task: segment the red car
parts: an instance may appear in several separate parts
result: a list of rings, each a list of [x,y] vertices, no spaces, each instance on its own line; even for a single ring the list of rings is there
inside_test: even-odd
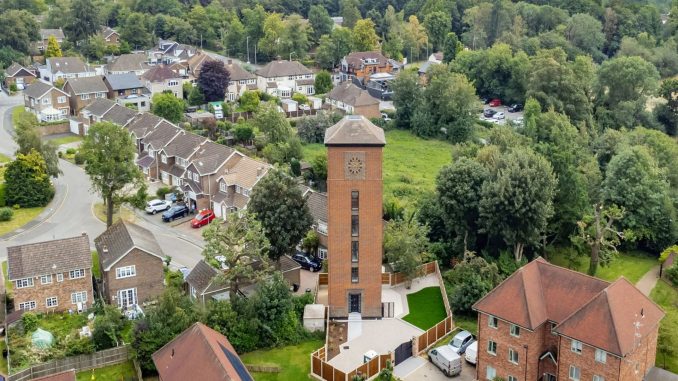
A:
[[[489,102],[489,106],[492,107],[497,107],[502,105],[501,100],[497,98],[496,98],[494,99],[493,99]]]
[[[213,211],[206,209],[202,209],[191,221],[191,226],[194,228],[198,228],[205,225],[209,224],[215,217]]]

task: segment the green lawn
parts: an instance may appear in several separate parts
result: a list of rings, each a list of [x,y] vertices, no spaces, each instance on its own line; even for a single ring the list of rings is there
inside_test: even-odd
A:
[[[660,337],[657,353],[656,361],[656,365],[660,367],[664,367],[671,372],[678,373],[678,290],[673,288],[663,281],[659,281],[651,293],[651,298],[662,307],[666,314],[661,323],[662,327],[662,331],[669,333],[669,337]],[[672,353],[663,354],[662,347],[666,345],[673,349]]]
[[[446,317],[446,313],[440,289],[439,287],[427,287],[415,293],[407,295],[408,306],[410,313],[402,319],[426,331],[441,321]]]
[[[6,155],[0,153],[0,163],[6,163],[12,160],[11,159],[11,158]]]
[[[453,320],[455,325],[461,329],[468,331],[477,336],[477,316],[459,315],[453,315]]]
[[[77,381],[89,381],[93,379],[99,381],[107,381],[124,380],[126,381],[137,380],[136,373],[132,361],[129,361],[124,363],[96,369],[80,372],[76,374]],[[94,378],[92,378],[92,374],[94,374]]]
[[[309,340],[297,345],[256,351],[244,354],[240,357],[245,365],[264,365],[277,366],[281,368],[281,373],[253,373],[253,376],[256,381],[291,381],[308,380],[310,371],[310,354],[325,344],[320,340]]]
[[[92,262],[92,272],[96,279],[102,278],[101,277],[98,252],[95,250],[91,252]]]
[[[4,356],[0,356],[0,373],[7,375],[8,373],[8,365],[7,360]],[[6,347],[6,342],[3,337],[1,340],[0,338],[0,354]]]
[[[73,134],[73,135],[66,136],[52,139],[48,140],[52,142],[57,146],[61,145],[75,142],[82,141],[83,138],[81,136]]]
[[[400,200],[404,206],[415,202],[424,193],[435,189],[435,179],[440,169],[451,162],[451,151],[452,145],[446,142],[438,140],[426,140],[415,136],[410,132],[402,130],[392,130],[386,132],[386,139],[387,143],[384,149],[383,168],[384,190],[384,200],[394,197]],[[323,144],[308,144],[303,146],[304,159],[310,162],[316,155],[327,152]]]
[[[14,107],[12,110],[12,120],[14,121],[18,119],[24,112],[26,112],[23,105],[21,105]]]
[[[37,207],[33,208],[24,208],[13,210],[14,213],[12,219],[9,221],[0,222],[0,235],[3,235],[13,231],[21,227],[37,217],[44,209],[44,207]]]
[[[113,221],[114,223],[121,218],[125,221],[134,222],[135,218],[134,212],[127,208],[123,206],[114,206]],[[106,206],[102,203],[97,203],[93,205],[93,211],[95,216],[101,221],[105,223],[107,219],[106,218],[107,211]]]
[[[623,276],[631,282],[635,284],[639,279],[653,267],[658,265],[657,258],[650,256],[646,253],[637,251],[620,253],[608,267],[599,266],[596,277],[609,281],[613,281]],[[562,250],[556,249],[548,255],[548,260],[552,263],[564,267],[569,267]],[[574,269],[583,273],[587,272],[590,260],[590,257],[578,256],[579,265]]]

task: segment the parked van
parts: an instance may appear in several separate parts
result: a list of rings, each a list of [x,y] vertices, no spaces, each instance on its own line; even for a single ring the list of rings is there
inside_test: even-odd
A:
[[[455,376],[460,374],[462,369],[461,358],[449,345],[444,345],[428,351],[429,360],[440,369],[441,369],[444,374],[449,377]]]
[[[474,365],[476,365],[477,359],[477,352],[478,342],[474,341],[472,344],[467,347],[465,353],[465,357],[466,361]]]

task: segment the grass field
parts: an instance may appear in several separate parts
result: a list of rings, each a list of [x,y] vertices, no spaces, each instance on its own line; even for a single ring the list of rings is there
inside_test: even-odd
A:
[[[11,294],[13,288],[13,284],[8,278],[8,265],[7,261],[3,261],[1,265],[3,274],[6,292],[9,294]]]
[[[660,337],[657,353],[656,362],[657,367],[664,367],[671,372],[678,373],[678,290],[673,288],[663,281],[659,281],[651,293],[650,297],[658,304],[662,307],[666,314],[661,323],[663,331],[664,330],[671,335],[667,338]],[[663,345],[673,349],[672,353],[668,353],[664,354],[662,350]]]
[[[427,287],[415,293],[407,294],[407,299],[410,313],[402,318],[404,320],[424,330],[427,330],[434,326],[446,317],[446,313],[442,298],[441,292],[439,287]]]
[[[470,332],[474,335],[477,335],[477,316],[457,315],[453,315],[453,319],[456,326],[463,330],[466,330]]]
[[[135,218],[134,213],[127,208],[123,207],[114,208],[113,221],[114,223],[122,217],[126,221],[134,222]],[[101,221],[105,223],[106,221],[106,206],[102,203],[96,203],[93,207],[93,211],[95,216]]]
[[[0,236],[4,235],[17,229],[21,227],[37,217],[44,209],[44,207],[37,207],[33,208],[22,208],[13,210],[14,213],[12,219],[9,221],[0,222]]]
[[[51,139],[48,140],[58,146],[61,145],[75,142],[82,141],[83,138],[80,136],[74,134],[72,135],[67,136]]]
[[[654,266],[658,265],[657,259],[643,252],[638,251],[621,253],[606,267],[599,266],[596,277],[609,281],[613,281],[623,276],[631,282],[635,284],[638,280]],[[568,267],[568,263],[564,256],[562,251],[556,249],[553,253],[549,254],[548,259],[551,263],[564,267]],[[580,265],[573,269],[586,274],[591,258],[582,256],[578,258]]]
[[[93,379],[98,381],[101,380],[109,380],[113,381],[118,380],[124,380],[126,381],[137,380],[136,373],[132,362],[129,361],[124,363],[96,369],[77,373],[76,378],[77,381],[89,381]],[[92,374],[94,374],[94,378],[92,378]]]
[[[264,365],[277,366],[281,368],[281,372],[277,373],[253,373],[253,376],[256,381],[291,381],[308,380],[310,371],[310,354],[325,344],[320,340],[309,340],[297,345],[256,351],[244,354],[240,357],[245,365]]]
[[[451,144],[437,140],[426,140],[415,136],[410,132],[402,130],[392,130],[386,132],[386,139],[387,143],[384,149],[383,166],[384,192],[384,199],[394,197],[400,200],[404,206],[414,203],[425,192],[433,191],[435,187],[435,179],[440,169],[451,162]],[[304,159],[309,162],[317,155],[327,152],[323,144],[308,144],[303,146]]]
[[[0,164],[9,162],[10,160],[11,162],[11,158],[6,155],[0,153]]]

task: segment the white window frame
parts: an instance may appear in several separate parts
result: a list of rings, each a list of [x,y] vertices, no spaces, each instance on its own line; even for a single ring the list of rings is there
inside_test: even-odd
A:
[[[81,94],[80,96],[81,100],[89,100],[90,98],[90,94]]]
[[[242,194],[249,197],[251,193],[252,192],[248,189],[243,188],[242,190]]]
[[[46,298],[46,307],[49,308],[53,308],[58,306],[58,298],[55,296],[50,297]]]
[[[177,157],[177,164],[183,168],[185,168],[187,165],[187,160],[182,158]]]
[[[593,381],[603,381],[605,380],[603,376],[597,375],[593,375]]]
[[[51,273],[47,275],[44,275],[40,276],[40,281],[41,285],[52,284],[53,281]]]
[[[34,301],[28,301],[20,303],[19,304],[19,310],[29,311],[34,310],[37,308],[37,303]]]
[[[319,220],[318,219],[317,231],[322,234],[327,235],[328,233],[328,226],[326,222]]]
[[[519,361],[519,356],[518,351],[512,348],[509,348],[508,355],[508,361],[512,363],[517,365]]]
[[[95,98],[106,98],[106,93],[100,92],[95,94]]]
[[[510,335],[514,337],[520,337],[520,327],[514,324],[511,324],[510,329]]]
[[[495,316],[489,315],[488,320],[488,326],[492,328],[497,329],[498,327],[498,318]]]
[[[227,187],[225,183],[226,182],[221,181],[219,184],[219,190],[222,192],[227,192]]]
[[[86,303],[87,301],[87,291],[78,291],[80,292],[75,292],[71,293],[71,303],[73,304],[82,303]]]
[[[161,154],[161,161],[163,164],[167,164],[167,156],[165,154]]]
[[[19,279],[15,281],[15,285],[17,289],[32,287],[34,286],[33,278],[22,278],[24,279]]]
[[[63,273],[58,273],[57,276],[57,282],[62,282],[64,278],[63,277]]]
[[[569,370],[569,379],[573,381],[580,381],[581,375],[581,370],[580,368],[573,365],[570,365]]]
[[[495,368],[491,366],[487,366],[486,371],[486,379],[491,381],[495,379],[493,378],[496,378],[496,370]]]
[[[77,270],[73,270],[69,271],[69,279],[74,280],[72,279],[77,279],[84,278],[85,276],[85,269],[75,269]]]
[[[199,178],[200,178],[199,174],[196,172],[194,173],[193,174],[193,181],[195,182],[199,182]]]
[[[318,251],[318,257],[323,260],[327,259],[328,250],[327,249],[319,248]]]
[[[129,266],[125,266],[116,268],[116,279],[121,279],[128,278],[136,276],[136,269],[135,265],[131,265]]]
[[[599,363],[605,364],[606,362],[606,353],[605,351],[600,349],[596,349],[595,352],[595,361]]]
[[[518,381],[517,377],[510,375],[509,375],[507,379],[509,381]]]
[[[62,104],[62,103],[66,103],[66,97],[64,96],[59,96],[57,99],[57,103]]]
[[[51,104],[51,99],[49,97],[45,97],[44,99],[43,97],[41,102],[43,105],[47,105]]]
[[[118,307],[123,308],[138,303],[137,294],[138,296],[136,287],[134,288],[124,289],[118,290],[116,294],[117,296]]]
[[[492,354],[490,355],[496,356],[498,346],[496,342],[492,340],[488,340],[487,349],[487,353]]]
[[[580,354],[582,353],[582,342],[581,342],[577,340],[572,340],[571,343],[571,351],[575,353]]]

